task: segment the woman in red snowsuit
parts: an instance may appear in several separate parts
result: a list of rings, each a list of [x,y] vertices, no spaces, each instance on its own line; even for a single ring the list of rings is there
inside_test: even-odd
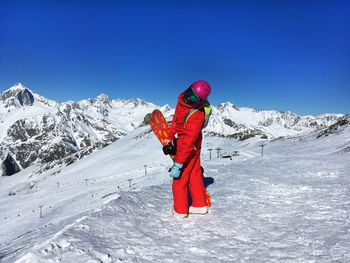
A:
[[[194,83],[185,91],[180,94],[171,126],[171,131],[166,142],[173,142],[176,133],[177,135],[177,147],[174,166],[171,168],[170,176],[174,177],[172,188],[174,200],[174,209],[176,213],[184,217],[189,213],[198,213],[203,214],[207,213],[207,209],[205,189],[203,181],[200,159],[200,155],[202,139],[202,135],[201,130],[205,120],[205,114],[203,110],[198,110],[194,112],[185,120],[186,116],[191,109],[201,109],[211,91],[209,84],[205,81],[201,80]],[[189,188],[192,200],[192,206],[188,208],[188,190]]]

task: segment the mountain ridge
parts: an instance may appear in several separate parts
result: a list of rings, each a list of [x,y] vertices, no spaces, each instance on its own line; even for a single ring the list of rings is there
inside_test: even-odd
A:
[[[95,98],[75,101],[60,102],[48,99],[32,91],[20,83],[18,83],[0,94],[0,159],[2,163],[2,175],[9,175],[4,168],[9,162],[15,164],[21,169],[28,167],[33,164],[49,164],[77,154],[89,154],[123,137],[140,126],[147,125],[147,116],[155,109],[160,109],[169,121],[175,110],[168,105],[161,106],[139,99],[112,99],[107,95],[102,93]],[[299,116],[291,111],[283,112],[273,110],[267,111],[244,107],[240,108],[230,102],[225,102],[213,107],[213,113],[207,128],[203,130],[204,136],[216,136],[230,139],[243,140],[258,136],[264,139],[275,139],[279,137],[288,137],[308,133],[335,124],[344,114],[324,114],[317,116]],[[75,161],[73,157],[69,162]]]

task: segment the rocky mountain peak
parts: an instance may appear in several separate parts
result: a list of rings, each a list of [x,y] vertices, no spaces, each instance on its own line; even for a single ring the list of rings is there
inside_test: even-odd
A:
[[[109,96],[103,93],[102,93],[96,97],[96,99],[104,101],[102,100],[105,100],[109,102],[113,101],[112,100]]]
[[[33,92],[20,83],[17,83],[9,89],[0,94],[0,100],[6,109],[7,108],[12,106],[13,107],[32,106],[34,102],[34,97]]]
[[[135,99],[131,99],[127,102],[132,103],[136,106],[142,105],[143,106],[147,106],[148,104],[148,103],[141,99],[137,98]]]
[[[219,111],[223,111],[225,109],[231,108],[235,110],[240,111],[240,110],[237,106],[230,102],[224,102],[226,103],[222,103],[217,106],[217,108]]]
[[[28,89],[21,83],[17,83],[14,85],[9,89],[7,90],[21,90]]]
[[[100,93],[99,97],[98,95],[94,101],[97,102],[101,103],[105,105],[109,105],[110,106],[111,101],[112,103],[112,99],[107,95],[102,93],[101,95]]]

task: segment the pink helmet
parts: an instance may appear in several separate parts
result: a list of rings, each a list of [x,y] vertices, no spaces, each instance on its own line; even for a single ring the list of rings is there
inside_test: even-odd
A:
[[[203,80],[201,80],[194,82],[192,85],[193,88],[198,97],[202,99],[202,100],[206,100],[208,97],[211,91],[211,87],[210,87],[209,83]]]

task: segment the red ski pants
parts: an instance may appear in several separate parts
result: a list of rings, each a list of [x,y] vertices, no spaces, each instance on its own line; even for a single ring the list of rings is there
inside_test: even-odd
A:
[[[179,178],[174,178],[172,186],[174,203],[174,209],[177,213],[182,214],[188,214],[188,189],[190,190],[190,194],[192,199],[192,207],[202,207],[206,206],[206,198],[205,189],[203,181],[202,172],[200,164],[200,149],[192,153],[188,161],[184,165],[181,173]]]

